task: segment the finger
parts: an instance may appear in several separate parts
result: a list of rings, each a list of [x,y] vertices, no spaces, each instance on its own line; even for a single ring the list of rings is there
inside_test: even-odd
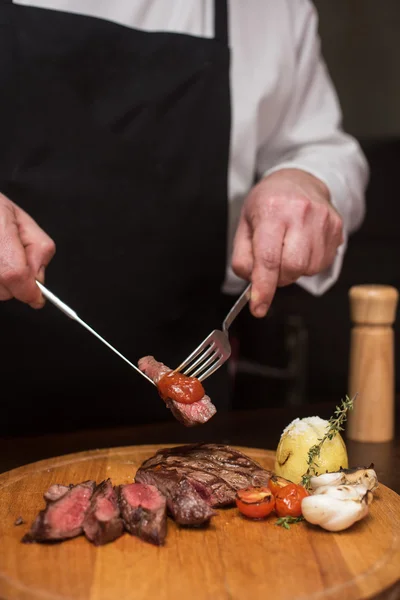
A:
[[[253,252],[250,226],[245,218],[241,216],[235,237],[233,246],[232,267],[233,271],[240,277],[249,282],[253,268]]]
[[[26,212],[16,206],[16,211],[18,222],[20,238],[25,249],[28,264],[30,267],[35,278],[44,284],[45,269],[55,254],[56,249],[54,241],[46,233]]]
[[[330,267],[334,261],[338,248],[343,240],[343,234],[342,221],[336,212],[331,212],[326,222],[322,232],[319,236],[316,236],[311,248],[311,254],[309,266],[306,275],[313,275],[323,271]]]
[[[44,302],[40,291],[36,285],[34,278],[28,265],[24,248],[20,238],[14,209],[12,203],[7,204],[2,204],[0,212],[0,284],[11,296],[29,304],[35,308],[40,308]]]
[[[264,317],[266,314],[272,302],[278,282],[281,263],[282,250],[286,227],[282,221],[277,222],[262,222],[259,226],[255,228],[253,236],[253,248],[254,266],[251,279],[252,283],[252,291],[250,303],[250,309],[253,315],[257,317]]]
[[[288,285],[294,282],[307,272],[311,258],[311,241],[310,237],[304,229],[298,229],[291,227],[286,232],[283,246],[280,272],[279,277],[278,286],[281,287]]]

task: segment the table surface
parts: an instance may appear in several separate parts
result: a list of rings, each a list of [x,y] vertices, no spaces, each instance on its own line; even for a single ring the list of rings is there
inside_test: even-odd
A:
[[[0,438],[0,473],[42,459],[90,449],[147,444],[156,444],[202,442],[211,442],[269,449],[276,449],[283,428],[294,418],[317,415],[323,418],[330,418],[335,408],[335,403],[328,402],[320,404],[244,411],[218,412],[209,423],[197,428],[187,428],[175,421],[172,416],[169,422],[150,425],[143,425],[111,429],[100,429],[36,436]],[[386,443],[358,443],[346,439],[350,465],[355,466],[369,465],[373,461],[379,480],[400,495],[400,414],[396,416],[396,436],[393,441]],[[400,600],[400,586],[396,584],[374,596],[374,600]]]
[[[187,428],[172,419],[164,423],[109,429],[99,429],[37,436],[4,438],[0,439],[0,472],[42,459],[90,449],[143,444],[156,444],[202,442],[211,442],[262,448],[275,450],[283,429],[293,418],[317,415],[329,419],[335,408],[335,403],[331,403],[244,411],[218,412],[208,424],[194,428]],[[373,462],[379,479],[384,484],[400,494],[400,419],[397,415],[396,439],[387,443],[362,443],[346,440],[350,466],[366,466]]]

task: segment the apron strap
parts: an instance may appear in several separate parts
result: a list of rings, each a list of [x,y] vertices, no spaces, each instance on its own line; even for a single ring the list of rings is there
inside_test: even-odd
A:
[[[230,45],[229,44],[229,33],[228,10],[228,0],[214,0],[214,37],[216,41],[220,42],[226,46]]]

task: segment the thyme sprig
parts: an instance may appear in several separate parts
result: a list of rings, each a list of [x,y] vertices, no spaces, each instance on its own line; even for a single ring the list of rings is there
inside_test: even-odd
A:
[[[300,522],[304,520],[304,516],[297,517],[289,516],[285,516],[287,517],[282,517],[278,518],[275,524],[275,525],[284,527],[286,529],[290,529],[290,524],[294,524]]]
[[[318,443],[312,446],[308,451],[307,462],[308,467],[307,470],[302,477],[301,483],[306,489],[310,490],[310,481],[311,477],[318,474],[316,469],[318,466],[317,460],[319,459],[322,447],[326,440],[332,440],[339,432],[344,430],[344,424],[347,418],[348,411],[353,409],[354,400],[356,399],[357,393],[351,400],[347,395],[345,400],[342,400],[340,405],[336,407],[334,414],[329,420],[329,425],[326,432],[322,438],[319,438]]]

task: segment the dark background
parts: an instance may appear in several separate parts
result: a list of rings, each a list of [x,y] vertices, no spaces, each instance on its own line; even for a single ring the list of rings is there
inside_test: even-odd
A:
[[[240,360],[237,366],[234,402],[235,407],[266,406],[319,401],[325,399],[340,400],[347,392],[350,324],[348,290],[353,285],[363,283],[390,284],[400,289],[400,200],[399,185],[400,163],[400,2],[396,0],[315,0],[319,14],[322,50],[341,102],[345,129],[359,140],[369,162],[371,173],[367,194],[367,216],[360,230],[351,236],[341,275],[337,284],[321,297],[315,298],[295,285],[278,291],[269,316],[261,322],[250,317],[247,311],[239,318],[235,334],[240,345]],[[398,308],[395,329],[395,345],[400,350],[400,321]],[[396,355],[396,388],[399,393],[400,354]]]
[[[348,292],[352,285],[363,283],[390,284],[400,289],[400,196],[398,186],[400,168],[400,0],[314,0],[319,13],[322,50],[342,105],[345,129],[359,140],[369,162],[371,174],[367,194],[367,214],[361,229],[351,236],[339,281],[322,297],[314,297],[295,285],[279,290],[267,318],[262,321],[252,318],[246,308],[234,324],[234,358],[228,363],[232,375],[233,409],[258,408],[332,401],[337,402],[347,394],[350,327]],[[54,431],[71,425],[71,414],[67,419],[58,417],[51,427]],[[398,310],[395,328],[395,345],[400,350],[400,316]],[[400,393],[400,353],[396,354],[396,390]],[[100,413],[97,405],[90,416],[92,427],[97,426],[96,418]],[[127,420],[124,409],[122,416],[115,410],[116,418]],[[105,410],[109,413],[109,396],[105,400]],[[22,434],[21,424],[16,422],[14,428]],[[231,307],[232,301],[230,297],[226,302],[226,311]],[[70,409],[66,403],[61,408],[65,411]],[[58,401],[58,415],[63,414]],[[126,368],[121,361],[121,370]]]

